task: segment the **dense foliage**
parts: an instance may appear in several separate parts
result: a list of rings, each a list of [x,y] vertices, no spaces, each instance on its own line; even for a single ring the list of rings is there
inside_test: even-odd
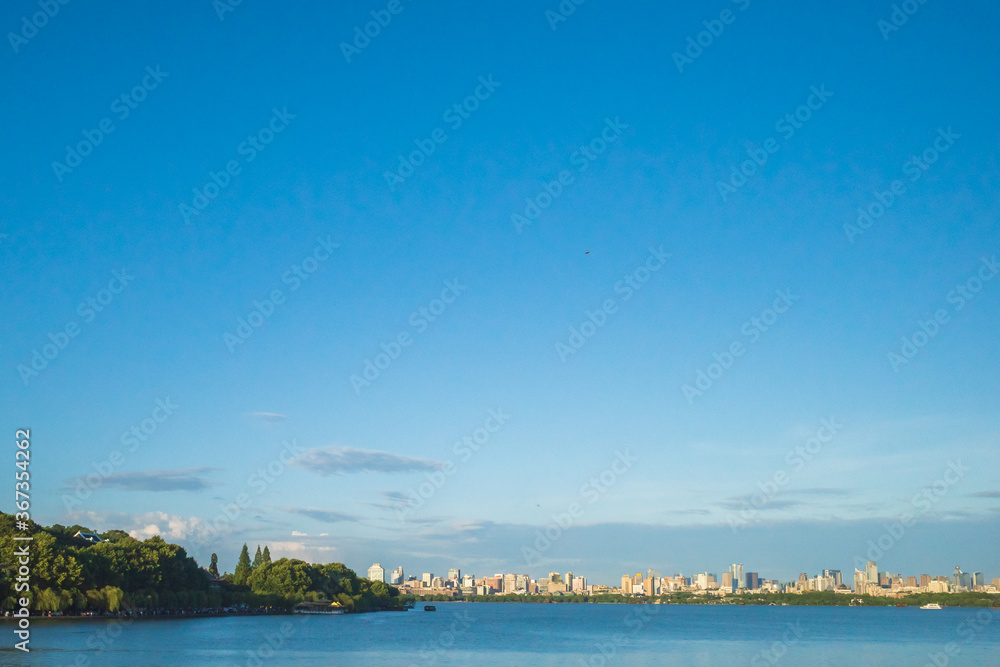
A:
[[[217,559],[213,553],[212,568],[204,570],[178,545],[165,542],[159,535],[140,542],[119,529],[99,534],[106,541],[94,544],[73,536],[79,531],[92,532],[88,527],[54,525],[46,528],[30,521],[28,531],[15,530],[14,516],[0,512],[0,607],[6,611],[18,607],[16,598],[29,597],[33,611],[70,613],[93,612],[116,612],[126,609],[165,610],[206,610],[232,606],[290,608],[301,601],[332,601],[349,610],[366,611],[399,605],[398,590],[381,582],[363,579],[339,562],[316,566],[300,560],[282,558],[272,563],[269,548],[258,549],[254,564],[250,562],[248,548],[244,545],[234,573],[217,578]],[[29,592],[16,591],[19,564],[14,549],[29,544]],[[13,540],[13,535],[33,537],[30,542]]]

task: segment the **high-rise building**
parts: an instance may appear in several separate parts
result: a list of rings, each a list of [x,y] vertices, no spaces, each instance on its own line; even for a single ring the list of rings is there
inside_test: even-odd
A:
[[[954,572],[952,576],[952,585],[957,587],[960,586],[965,586],[966,575],[960,568],[959,566],[956,566]]]
[[[928,587],[931,580],[930,575],[926,574],[920,574],[918,582],[919,587],[924,587],[924,588]]]
[[[444,581],[442,577],[436,576],[431,579],[431,588],[444,588]]]
[[[390,583],[393,585],[401,585],[404,581],[404,571],[401,565],[393,570],[391,577]]]
[[[632,595],[632,578],[628,575],[623,575],[621,579],[621,587],[623,595]]]
[[[971,576],[971,586],[975,586],[984,585],[985,581],[984,576],[982,572],[974,572]]]
[[[503,593],[514,593],[516,589],[516,574],[504,574],[503,579]]]
[[[530,588],[530,579],[529,575],[525,574],[516,575],[515,584],[515,589],[519,591],[528,591]]]
[[[461,573],[460,569],[454,568],[448,569],[448,574],[447,578],[450,580],[457,580],[461,579]]]
[[[372,581],[378,581],[385,582],[385,571],[379,563],[375,563],[370,567],[368,569],[367,578]]]
[[[854,576],[854,593],[865,593],[867,589],[867,585],[870,584],[866,566],[866,571],[855,569]]]
[[[833,577],[836,586],[840,586],[843,582],[842,577],[842,573],[840,570],[828,569],[823,569],[823,577]]]
[[[868,561],[866,565],[865,571],[868,582],[877,584],[879,580],[877,566],[875,561]]]
[[[759,577],[757,572],[747,572],[746,575],[746,588],[752,590],[756,590],[760,588],[760,582]]]
[[[567,586],[567,590],[572,590],[573,585],[574,575],[572,572],[567,572],[564,576],[564,582]]]
[[[737,564],[731,564],[730,569],[730,573],[732,577],[732,583],[734,588],[739,589],[743,588],[745,585],[743,563],[739,563]]]
[[[641,587],[643,580],[643,575],[640,573],[635,573],[632,578],[632,583],[633,589],[637,587]]]
[[[733,582],[733,575],[731,571],[722,573],[721,588],[731,592],[735,589]]]
[[[426,572],[422,574],[421,580],[425,588],[426,587],[430,587],[434,577],[433,573]]]
[[[574,576],[572,591],[586,591],[587,586],[585,577]]]

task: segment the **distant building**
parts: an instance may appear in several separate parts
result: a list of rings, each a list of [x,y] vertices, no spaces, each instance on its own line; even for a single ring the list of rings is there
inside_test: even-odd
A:
[[[421,580],[425,588],[426,587],[430,587],[434,577],[433,573],[426,572],[422,574]]]
[[[747,572],[746,575],[746,588],[752,590],[756,590],[760,588],[760,581],[759,576],[757,572]]]
[[[401,565],[393,570],[390,582],[393,585],[401,585],[404,581],[404,571]]]
[[[733,583],[733,575],[731,571],[727,571],[722,574],[721,588],[730,592],[735,590]]]
[[[100,536],[95,533],[89,532],[79,531],[73,535],[76,538],[82,539],[91,543],[99,543],[105,541]]]
[[[430,584],[431,588],[444,588],[444,581],[442,577],[438,576],[437,577],[433,577]]]
[[[843,584],[842,576],[842,572],[840,570],[828,569],[823,569],[823,577],[833,577],[835,584],[835,586],[839,586]]]
[[[971,585],[972,587],[984,585],[985,581],[984,576],[982,572],[974,572],[971,576]]]
[[[744,568],[742,563],[730,565],[730,571],[734,588],[739,589],[743,588],[745,584],[744,575]]]
[[[866,572],[866,578],[869,583],[875,583],[877,584],[879,580],[877,566],[875,561],[868,561],[866,565],[865,574]]]
[[[568,590],[572,590],[574,578],[574,574],[571,572],[567,572],[564,576],[564,582],[566,585]]]
[[[621,589],[623,595],[632,595],[632,578],[628,575],[623,575],[621,579]]]
[[[456,581],[461,579],[461,573],[460,569],[453,568],[448,570],[448,574],[447,578],[450,580],[456,580]]]
[[[374,563],[368,570],[367,578],[372,581],[378,581],[385,582],[385,572],[383,567],[378,563]]]
[[[930,575],[924,574],[920,574],[918,582],[919,587],[926,588],[930,583],[931,579]]]

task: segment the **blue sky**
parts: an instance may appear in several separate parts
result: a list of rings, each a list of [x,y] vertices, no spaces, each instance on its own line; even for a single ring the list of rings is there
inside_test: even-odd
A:
[[[34,31],[23,26],[40,5],[17,1],[0,12],[9,39],[3,65],[5,133],[0,250],[5,274],[1,393],[8,429],[31,427],[33,511],[36,520],[163,534],[206,563],[212,550],[232,564],[243,542],[269,544],[274,555],[439,572],[455,566],[471,573],[572,571],[609,584],[626,571],[721,571],[732,561],[777,579],[850,566],[904,514],[916,519],[878,560],[880,569],[909,574],[979,570],[998,577],[998,306],[997,163],[995,6],[980,1],[957,10],[927,2],[891,32],[892,4],[851,2],[807,9],[790,2],[583,3],[560,22],[557,2],[440,7],[407,1],[331,7],[240,5],[222,15],[208,0],[109,13],[71,2]],[[535,550],[537,535],[578,502],[580,510],[549,547]],[[347,57],[343,48],[374,16],[388,23]],[[401,512],[423,483],[426,499]],[[858,227],[859,206],[876,214],[883,213]],[[121,439],[134,426],[146,440]]]

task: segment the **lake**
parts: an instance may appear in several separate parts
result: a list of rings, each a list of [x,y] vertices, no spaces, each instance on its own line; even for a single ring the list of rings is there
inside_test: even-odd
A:
[[[703,606],[658,605],[462,603],[436,602],[437,612],[424,612],[420,603],[413,611],[334,616],[272,616],[122,621],[106,620],[32,620],[31,655],[13,649],[12,623],[5,622],[2,665],[86,666],[321,665],[565,665],[569,666],[632,665],[760,666],[923,665],[1000,665],[1000,611],[948,608],[939,611],[889,607]]]

